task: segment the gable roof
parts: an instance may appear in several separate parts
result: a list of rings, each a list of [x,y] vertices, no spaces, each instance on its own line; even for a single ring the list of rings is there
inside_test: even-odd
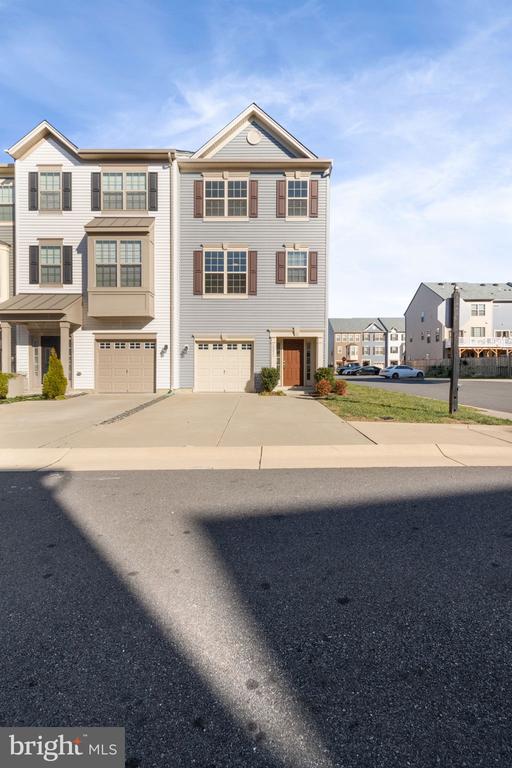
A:
[[[290,149],[298,158],[307,159],[318,159],[316,155],[272,118],[255,103],[251,103],[248,107],[239,114],[192,155],[192,159],[211,159],[217,150],[226,143],[254,119],[279,140],[281,144]]]
[[[364,317],[353,317],[351,318],[331,318],[329,322],[332,328],[335,333],[342,332],[362,332],[372,325],[376,325],[382,333],[386,330],[378,318]]]
[[[330,318],[329,323],[334,333],[345,332],[365,332],[370,326],[374,325],[382,332],[390,331],[393,328],[400,332],[405,332],[405,321],[403,317],[384,318],[384,317],[373,318],[365,317],[355,317],[350,318]]]
[[[52,136],[68,150],[74,155],[78,155],[78,147],[47,121],[43,120],[28,133],[6,151],[15,159],[19,159],[42,139],[48,136]]]
[[[459,288],[461,297],[465,301],[475,300],[508,301],[512,301],[512,282],[502,283],[473,283],[463,282],[453,283],[449,282],[443,283],[428,282],[423,284],[443,299],[451,298],[455,284]]]
[[[405,332],[405,319],[402,315],[402,317],[383,317],[379,318],[379,319],[389,332],[392,328],[400,332]]]

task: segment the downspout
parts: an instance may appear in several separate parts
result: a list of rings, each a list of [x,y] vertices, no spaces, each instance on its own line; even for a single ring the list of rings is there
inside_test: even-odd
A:
[[[326,208],[325,226],[326,228],[326,234],[325,241],[326,245],[325,262],[326,275],[325,276],[325,290],[324,313],[325,311],[324,324],[325,329],[324,336],[324,366],[329,364],[328,354],[329,344],[329,310],[328,305],[329,299],[330,255],[329,251],[330,247],[330,217],[331,213],[330,206],[330,184],[332,169],[331,167],[328,172],[327,181]]]
[[[180,267],[179,258],[179,214],[178,163],[175,149],[169,152],[171,195],[170,228],[170,242],[171,246],[170,263],[171,268],[170,281],[170,359],[170,381],[171,389],[179,389],[180,385],[179,354],[179,315],[180,307],[179,284],[179,271]]]

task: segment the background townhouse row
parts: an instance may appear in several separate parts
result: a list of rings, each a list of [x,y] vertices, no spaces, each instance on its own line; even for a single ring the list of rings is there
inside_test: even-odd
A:
[[[383,367],[390,365],[400,364],[405,358],[405,322],[403,317],[366,317],[364,318],[330,318],[329,323],[329,362],[336,367],[348,363],[375,365]]]
[[[421,283],[405,312],[407,355],[407,362],[419,361],[439,362],[451,358],[452,330],[452,298],[454,286],[458,286],[460,293],[459,349],[461,358],[475,358],[512,356],[512,283],[454,283]]]
[[[249,391],[257,387],[259,371],[265,365],[278,365],[283,386],[312,384],[313,370],[327,358],[327,241],[330,162],[317,157],[254,103],[195,153],[172,150],[127,150],[79,149],[49,123],[43,122],[8,150],[15,161],[15,256],[14,295],[0,305],[4,371],[12,366],[26,377],[28,389],[38,391],[52,347],[58,351],[73,388],[105,392],[132,392],[190,388],[200,391]]]

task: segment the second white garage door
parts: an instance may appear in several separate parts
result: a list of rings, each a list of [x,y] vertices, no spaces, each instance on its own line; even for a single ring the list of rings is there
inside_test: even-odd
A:
[[[249,342],[208,342],[196,342],[195,369],[195,390],[207,392],[237,392],[252,391],[253,344]]]

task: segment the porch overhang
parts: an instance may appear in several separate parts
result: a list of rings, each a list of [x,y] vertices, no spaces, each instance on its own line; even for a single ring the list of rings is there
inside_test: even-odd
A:
[[[52,322],[56,323],[63,322],[69,322],[72,326],[82,326],[82,295],[74,293],[35,293],[25,294],[21,293],[0,304],[0,321],[7,323],[29,324],[45,322]]]

